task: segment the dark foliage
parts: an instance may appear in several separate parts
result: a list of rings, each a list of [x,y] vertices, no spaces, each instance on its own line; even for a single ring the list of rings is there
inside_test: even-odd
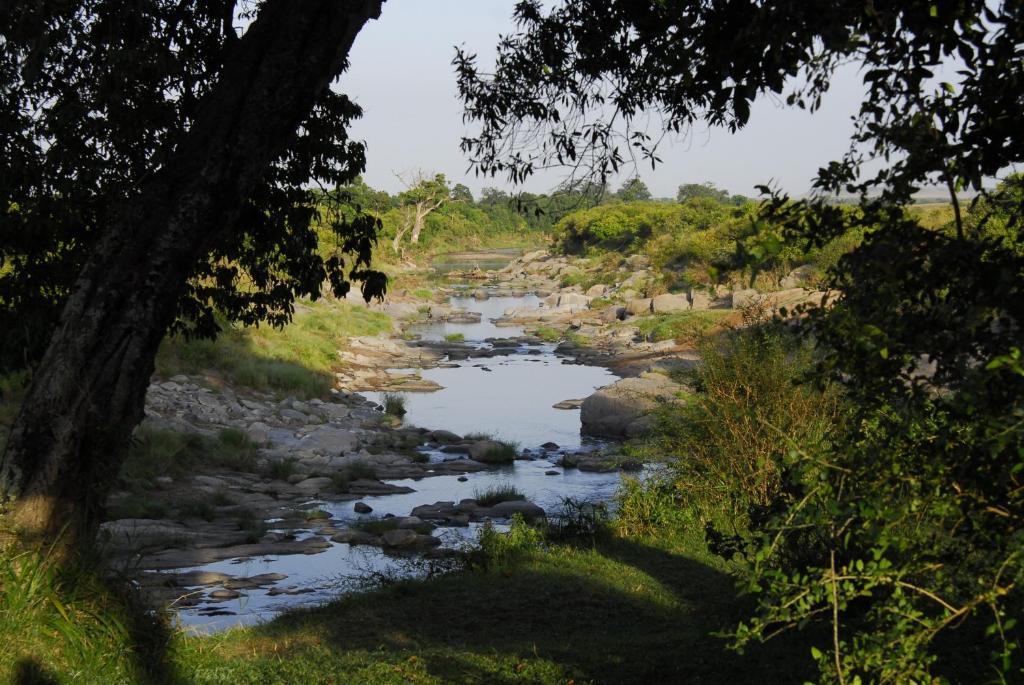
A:
[[[120,208],[133,204],[145,179],[161,166],[188,127],[237,39],[233,25],[235,2],[185,4],[163,0],[127,3],[122,0],[59,1],[43,3],[7,3],[0,16],[0,202],[0,370],[23,367],[38,359],[89,250]],[[381,293],[385,282],[368,268],[377,222],[365,216],[345,220],[340,212],[321,212],[305,185],[311,180],[328,189],[352,181],[365,165],[363,145],[347,138],[346,126],[362,112],[346,96],[328,91],[320,98],[293,139],[246,202],[240,218],[195,266],[186,294],[179,300],[175,330],[206,338],[216,334],[215,310],[234,323],[283,325],[290,319],[295,297],[318,296],[326,279],[337,294],[347,292],[351,280],[363,280],[365,297]],[[336,252],[325,260],[317,250],[317,222],[337,235]]]

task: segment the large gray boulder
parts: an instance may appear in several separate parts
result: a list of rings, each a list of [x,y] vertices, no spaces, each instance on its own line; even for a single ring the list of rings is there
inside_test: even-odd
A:
[[[520,514],[526,521],[532,521],[545,518],[545,511],[539,506],[531,502],[524,500],[511,500],[496,504],[490,508],[490,512],[494,517],[510,518],[516,514]]]
[[[652,300],[648,297],[643,299],[636,299],[628,301],[626,305],[626,310],[629,315],[638,315],[650,313]]]
[[[763,296],[755,289],[743,289],[733,291],[732,296],[732,307],[735,309],[742,309],[760,302]]]
[[[353,451],[358,448],[359,441],[354,431],[327,425],[317,428],[298,441],[297,449],[320,454],[336,454]]]
[[[482,440],[474,443],[470,446],[469,454],[472,459],[478,462],[492,464],[511,463],[515,457],[513,450],[509,450],[506,446],[499,442],[491,440]]]
[[[690,309],[697,311],[707,310],[711,308],[714,300],[708,293],[702,290],[692,290],[689,295],[690,305]]]
[[[680,294],[662,294],[653,298],[651,302],[651,311],[655,313],[667,313],[681,311],[685,311],[690,309],[690,302],[686,295]]]
[[[584,400],[581,409],[582,432],[591,435],[618,438],[629,437],[642,433],[649,425],[651,416],[658,407],[677,400],[685,388],[662,374],[646,373],[636,378],[627,378],[600,389]]]

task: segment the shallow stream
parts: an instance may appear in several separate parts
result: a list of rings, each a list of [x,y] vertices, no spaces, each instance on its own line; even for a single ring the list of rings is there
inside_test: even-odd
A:
[[[565,399],[583,398],[617,378],[607,369],[570,363],[554,354],[554,345],[520,346],[510,355],[465,360],[421,372],[444,387],[433,393],[406,393],[407,424],[460,433],[487,433],[529,449],[533,460],[519,460],[507,467],[470,474],[463,483],[455,475],[387,481],[413,488],[415,492],[362,498],[374,510],[370,517],[408,516],[414,507],[439,501],[459,501],[495,485],[510,484],[548,512],[556,512],[566,497],[590,501],[608,501],[619,483],[619,473],[590,473],[556,467],[559,451],[544,452],[538,446],[553,441],[562,450],[591,449],[601,444],[580,436],[579,410],[554,409],[552,405]],[[218,603],[217,608],[231,615],[210,615],[210,605],[179,610],[181,624],[204,632],[268,619],[287,608],[323,602],[379,572],[400,573],[412,572],[405,560],[387,555],[379,548],[338,543],[320,554],[269,556],[212,563],[200,568],[242,577],[275,572],[289,576],[275,586],[277,590],[302,589],[302,594],[270,596],[267,588],[246,590],[242,598]],[[487,338],[512,338],[523,334],[521,328],[496,326],[491,322],[510,307],[536,306],[538,299],[530,295],[522,297],[496,297],[481,301],[470,298],[453,298],[451,305],[482,313],[480,324],[428,324],[413,331],[426,340],[442,340],[446,335],[461,333],[470,346],[488,346]],[[440,528],[434,533],[443,539],[445,547],[467,544],[476,538],[478,523],[465,528]],[[341,522],[359,519],[351,502],[310,502],[309,507],[320,506]],[[461,457],[438,452],[429,454],[432,461]],[[373,401],[381,400],[375,393],[365,393]]]

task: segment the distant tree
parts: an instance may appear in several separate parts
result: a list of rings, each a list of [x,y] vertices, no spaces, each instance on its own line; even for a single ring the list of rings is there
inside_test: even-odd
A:
[[[682,202],[696,198],[708,198],[727,203],[730,199],[729,191],[717,188],[714,183],[706,182],[701,184],[693,183],[683,184],[678,187],[676,198],[677,202]]]
[[[452,188],[451,195],[451,199],[456,202],[463,202],[471,204],[474,203],[474,198],[470,189],[463,184],[459,183]]]
[[[405,234],[410,232],[410,242],[414,244],[418,243],[428,215],[450,200],[452,192],[443,173],[430,178],[419,171],[409,175],[398,175],[408,189],[398,195],[402,219],[392,243],[393,249],[397,254],[400,250],[400,243]]]
[[[341,201],[350,206],[355,207],[362,211],[371,212],[379,216],[397,206],[397,200],[384,190],[377,190],[369,186],[365,181],[362,176],[358,176],[353,182],[341,188]]]
[[[625,181],[615,194],[615,198],[624,202],[647,201],[652,199],[652,194],[644,182],[638,176]]]

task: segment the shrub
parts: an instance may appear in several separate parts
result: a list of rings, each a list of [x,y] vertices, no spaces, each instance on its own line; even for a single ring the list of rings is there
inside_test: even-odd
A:
[[[451,333],[445,334],[444,339],[446,342],[453,343],[460,343],[465,341],[465,335],[460,332]]]
[[[621,535],[642,537],[662,534],[681,525],[685,521],[692,520],[684,504],[684,497],[672,479],[661,477],[653,477],[643,482],[636,478],[624,477],[615,497],[616,515],[614,521],[615,528]]]
[[[541,531],[525,522],[520,514],[514,514],[508,532],[499,532],[490,521],[485,522],[478,532],[478,549],[471,559],[479,567],[485,569],[500,569],[508,566],[525,556],[540,550],[544,537]]]
[[[750,506],[767,507],[775,501],[781,486],[781,462],[793,444],[818,444],[827,440],[839,410],[836,393],[796,384],[811,364],[811,347],[797,341],[780,327],[767,326],[759,328],[738,330],[702,347],[703,362],[689,378],[696,392],[681,403],[663,406],[658,414],[651,440],[638,451],[649,456],[670,455],[669,465],[678,487],[687,494],[687,502],[707,517],[722,509],[731,515],[736,525],[742,525]]]

